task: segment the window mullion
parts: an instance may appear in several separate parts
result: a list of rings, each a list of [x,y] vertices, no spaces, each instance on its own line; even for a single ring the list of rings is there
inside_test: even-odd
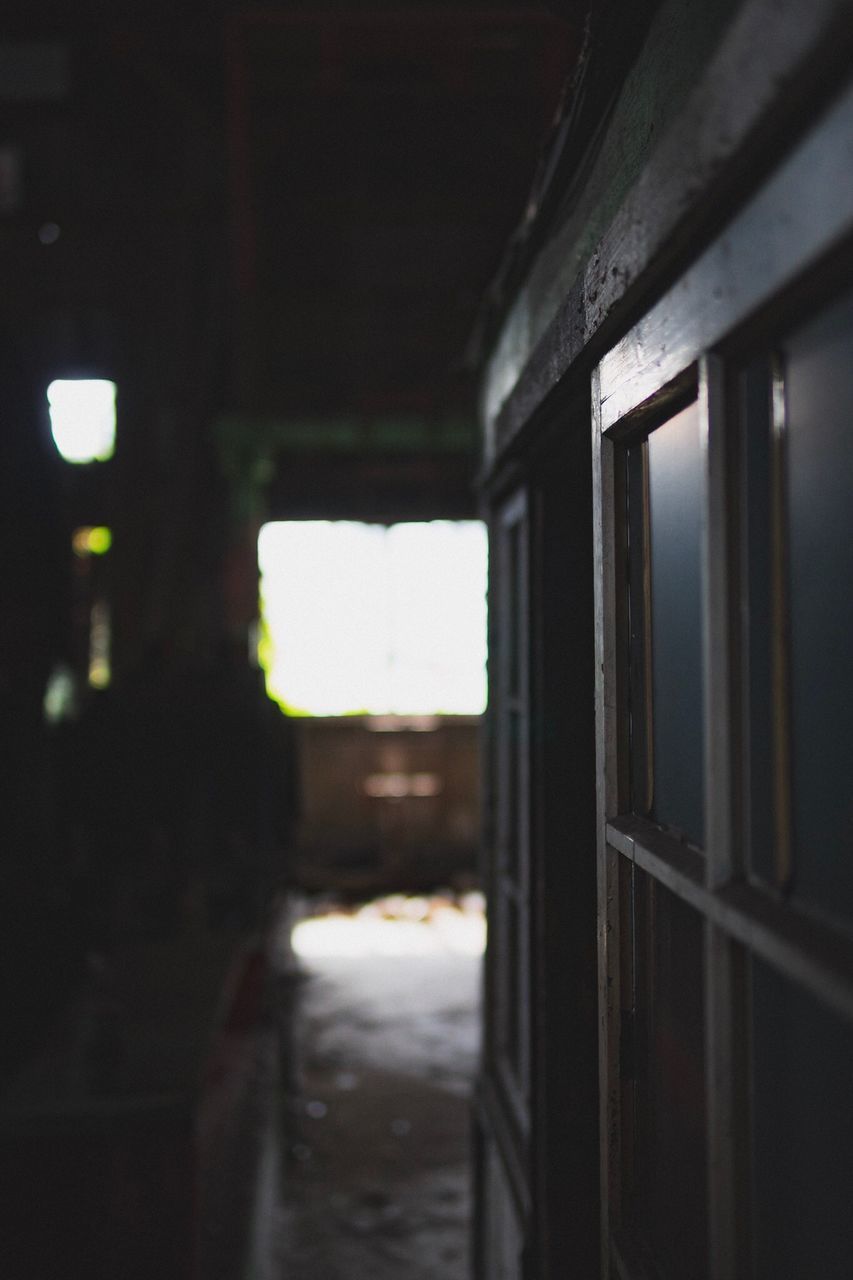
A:
[[[597,368],[592,376],[593,460],[593,506],[595,573],[594,586],[596,743],[598,922],[600,1198],[601,1260],[603,1280],[610,1276],[611,1237],[620,1228],[622,1171],[621,1130],[620,1029],[621,1005],[620,987],[619,854],[607,841],[606,821],[621,812],[628,800],[627,753],[620,741],[624,717],[619,714],[620,656],[617,632],[619,561],[617,546],[616,450],[613,441],[603,434],[600,376]]]
[[[707,888],[713,892],[728,883],[740,870],[740,852],[735,843],[733,792],[732,594],[734,567],[728,496],[730,470],[723,363],[717,356],[705,355],[699,363],[699,408],[702,420],[704,467],[703,553],[705,704],[705,871]],[[745,1273],[739,1251],[738,1215],[743,1213],[738,1176],[735,1136],[738,1101],[744,1077],[736,1058],[735,1010],[739,1005],[743,966],[738,964],[737,944],[707,917],[705,921],[705,1015],[707,1122],[708,1127],[709,1267],[710,1280],[736,1280]]]

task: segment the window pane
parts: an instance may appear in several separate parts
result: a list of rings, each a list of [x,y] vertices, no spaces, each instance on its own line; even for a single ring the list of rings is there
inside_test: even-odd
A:
[[[703,928],[701,919],[692,909],[641,871],[635,870],[634,954],[636,990],[635,1034],[636,1088],[635,1160],[629,1215],[635,1235],[652,1256],[655,1274],[666,1280],[700,1280],[706,1273],[707,1237],[706,1206],[706,1148],[703,992]]]
[[[526,768],[525,756],[527,723],[526,684],[524,668],[525,630],[528,624],[525,557],[526,545],[523,514],[501,528],[500,581],[498,595],[500,606],[500,652],[496,660],[500,679],[497,700],[500,730],[499,750],[498,796],[501,867],[516,881],[522,874],[526,812],[524,795]]]
[[[505,828],[501,842],[502,868],[515,880],[519,880],[522,833],[520,827],[522,812],[520,801],[521,740],[522,728],[521,717],[517,712],[508,711],[503,718],[505,772],[500,781],[502,789]]]
[[[632,812],[647,817],[651,806],[652,768],[651,751],[651,650],[648,590],[649,586],[648,509],[648,446],[644,441],[629,448],[626,457],[628,561],[630,728],[630,779]]]
[[[850,1086],[853,1060],[853,1030],[759,961],[753,961],[753,1046],[754,1216],[756,1280],[800,1280],[814,1276],[826,1280],[849,1280],[853,1267],[853,1094]]]
[[[495,958],[497,1049],[517,1100],[524,1107],[527,1090],[528,995],[526,990],[528,953],[526,883],[528,792],[527,787],[528,718],[526,656],[526,631],[529,621],[527,602],[527,518],[523,495],[518,494],[506,505],[498,525],[497,579],[495,597],[498,609],[498,651],[493,655],[495,683],[493,709],[497,714],[497,857],[493,928],[490,946]]]
[[[524,624],[523,605],[521,530],[520,523],[516,522],[505,530],[505,588],[507,595],[507,609],[505,617],[505,633],[507,673],[506,695],[511,698],[519,697],[521,689],[521,660],[520,627]]]
[[[651,816],[657,821],[678,831],[700,845],[704,834],[703,774],[701,551],[702,507],[702,456],[698,407],[693,404],[655,430],[648,439],[648,469],[651,581],[651,670],[653,705],[653,779]]]
[[[500,983],[499,999],[501,1004],[500,1026],[500,1048],[504,1054],[516,1083],[522,1085],[522,1059],[523,1019],[522,1010],[524,1002],[523,982],[522,925],[518,903],[511,897],[505,894],[500,905],[501,924]]]
[[[853,915],[853,568],[853,296],[849,296],[813,322],[799,330],[783,344],[786,371],[790,582],[790,653],[793,819],[796,893],[830,910]]]
[[[771,883],[777,878],[773,805],[774,736],[773,715],[772,631],[773,615],[772,584],[773,576],[771,474],[771,371],[768,359],[758,360],[745,371],[741,379],[742,448],[741,461],[744,474],[746,501],[744,516],[744,590],[742,604],[744,683],[746,691],[744,714],[746,789],[745,801],[750,869],[760,878]]]

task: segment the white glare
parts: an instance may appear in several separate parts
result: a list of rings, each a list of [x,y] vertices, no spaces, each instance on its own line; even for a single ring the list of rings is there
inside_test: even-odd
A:
[[[432,909],[426,919],[387,918],[369,906],[354,914],[334,913],[301,921],[295,926],[292,936],[292,948],[301,958],[427,955],[454,953],[478,956],[484,953],[486,938],[486,921],[482,909],[459,910],[448,904],[438,909]]]
[[[267,641],[262,655],[270,693],[291,710],[316,715],[368,714],[374,716],[393,715],[480,714],[485,705],[487,537],[483,523],[439,521],[382,526],[347,522],[276,522],[263,527],[259,541],[262,604]]]
[[[116,414],[115,402],[116,390],[115,383],[101,379],[64,379],[51,382],[47,390],[52,433],[58,451],[65,460],[72,463],[85,463],[108,460],[114,453]]]

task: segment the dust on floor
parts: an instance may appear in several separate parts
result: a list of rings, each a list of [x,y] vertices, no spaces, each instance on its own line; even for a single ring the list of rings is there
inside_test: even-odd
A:
[[[302,976],[297,985],[297,1090],[291,1101],[286,1144],[285,1187],[276,1280],[466,1280],[469,1274],[470,1196],[470,1096],[478,1053],[481,968],[485,926],[481,898],[473,893],[456,900],[395,897],[357,909],[306,918],[293,933]]]

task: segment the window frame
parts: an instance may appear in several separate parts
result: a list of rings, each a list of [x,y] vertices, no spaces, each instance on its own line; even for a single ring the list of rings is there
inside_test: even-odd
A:
[[[514,491],[496,511],[493,535],[491,606],[498,666],[490,683],[490,717],[493,721],[495,826],[490,913],[491,1054],[496,1077],[520,1136],[525,1140],[530,1132],[531,1087],[530,952],[531,854],[529,608],[531,583],[529,502],[525,488]],[[507,913],[513,909],[517,920],[518,972],[509,973]],[[518,1063],[513,1065],[507,1042],[513,1020],[516,1024]],[[510,750],[513,721],[517,728],[514,754]],[[514,560],[509,546],[514,538],[516,542]],[[512,993],[517,1001],[514,1013],[510,1006]]]
[[[853,253],[853,192],[833,181],[827,157],[838,155],[841,135],[853,129],[853,90],[847,90],[727,228],[680,280],[600,362],[592,376],[598,830],[599,1002],[602,1276],[638,1280],[643,1273],[622,1237],[622,1090],[622,957],[627,926],[620,894],[620,868],[637,867],[691,906],[703,920],[709,1255],[709,1280],[735,1280],[750,1273],[749,1166],[738,1137],[749,1132],[749,954],[753,954],[848,1023],[853,1023],[853,938],[749,880],[742,834],[743,769],[739,599],[740,577],[738,422],[733,389],[748,352],[761,342],[770,350],[792,314],[794,323],[815,313],[838,284],[838,262]],[[694,392],[699,406],[703,446],[703,551],[702,558],[706,832],[704,857],[631,810],[628,687],[625,447],[674,414]],[[774,397],[774,429],[784,434],[778,390]],[[768,247],[768,226],[776,237]]]

